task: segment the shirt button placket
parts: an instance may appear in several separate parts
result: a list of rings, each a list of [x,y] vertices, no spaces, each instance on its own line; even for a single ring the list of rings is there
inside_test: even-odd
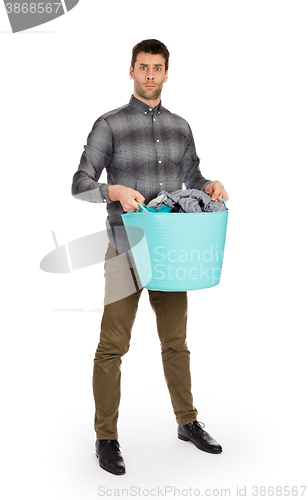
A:
[[[161,181],[162,177],[160,169],[162,164],[161,151],[161,140],[157,132],[159,129],[157,118],[160,113],[158,110],[156,117],[156,119],[153,115],[154,138],[156,136],[155,143],[157,153],[158,165],[158,182],[159,190],[163,189],[163,182]]]
[[[160,164],[162,163],[161,156],[160,140],[161,139],[156,139],[156,143],[157,157],[159,159],[158,162]]]

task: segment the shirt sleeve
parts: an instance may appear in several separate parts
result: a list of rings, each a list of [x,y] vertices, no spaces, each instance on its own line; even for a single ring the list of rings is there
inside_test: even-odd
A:
[[[200,161],[199,157],[197,156],[193,136],[191,130],[189,126],[189,132],[188,143],[184,154],[183,161],[183,181],[185,185],[186,189],[197,189],[202,191],[206,185],[212,181],[204,178],[201,173],[199,165]]]
[[[107,122],[101,117],[95,122],[87,140],[87,145],[84,146],[84,149],[77,172],[73,175],[72,190],[72,194],[75,198],[91,202],[98,203],[103,202],[107,203],[111,201],[108,196],[107,190],[109,185],[105,183],[99,183],[98,181],[104,168],[106,168],[113,153],[113,143],[112,132]]]

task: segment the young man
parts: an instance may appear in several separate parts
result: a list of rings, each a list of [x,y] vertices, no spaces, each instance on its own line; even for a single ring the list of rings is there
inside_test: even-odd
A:
[[[162,190],[171,191],[182,189],[183,181],[187,189],[195,188],[204,191],[214,200],[229,199],[221,182],[206,180],[201,174],[190,127],[185,120],[162,107],[161,100],[162,88],[168,77],[169,52],[165,45],[156,40],[145,40],[134,46],[129,74],[134,83],[134,92],[128,104],[105,114],[96,121],[90,134],[78,170],[73,177],[72,194],[77,198],[93,202],[106,202],[108,211],[107,230],[110,241],[105,258],[105,297],[100,339],[94,359],[93,386],[95,409],[96,452],[101,467],[114,474],[125,474],[125,466],[118,442],[117,424],[120,395],[121,358],[129,349],[131,333],[142,289],[134,264],[120,214],[140,209],[136,202],[147,203]],[[185,441],[191,441],[201,450],[212,453],[220,453],[222,448],[202,427],[196,419],[197,410],[193,405],[189,360],[189,352],[186,342],[187,292],[165,292],[148,290],[150,302],[156,315],[158,332],[161,344],[163,367],[178,427],[178,437]],[[98,182],[103,168],[107,170],[107,184]]]

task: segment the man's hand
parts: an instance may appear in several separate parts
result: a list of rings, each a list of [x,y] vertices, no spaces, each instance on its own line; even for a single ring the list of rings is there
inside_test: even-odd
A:
[[[137,201],[143,205],[145,200],[145,199],[141,193],[133,189],[120,185],[109,185],[107,192],[109,197],[111,201],[120,201],[123,208],[125,212],[133,212],[140,209],[140,208],[136,202]]]
[[[222,196],[227,202],[229,198],[222,183],[220,181],[216,180],[206,185],[204,189],[204,192],[210,196],[211,196],[211,200],[214,201],[219,200],[222,204]]]

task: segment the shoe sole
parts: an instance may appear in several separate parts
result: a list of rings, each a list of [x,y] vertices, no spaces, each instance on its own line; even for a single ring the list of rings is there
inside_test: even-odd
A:
[[[112,474],[117,475],[123,475],[127,472],[126,471],[120,472],[113,471],[108,469],[109,468],[103,467],[99,462],[99,466],[104,470]],[[99,456],[96,452],[96,456],[99,460]]]
[[[178,438],[181,440],[185,441],[189,441],[193,443],[196,447],[202,451],[214,454],[218,454],[222,452],[224,450],[216,450],[209,448],[210,449],[205,449],[199,446],[190,439],[188,437],[178,434]]]

